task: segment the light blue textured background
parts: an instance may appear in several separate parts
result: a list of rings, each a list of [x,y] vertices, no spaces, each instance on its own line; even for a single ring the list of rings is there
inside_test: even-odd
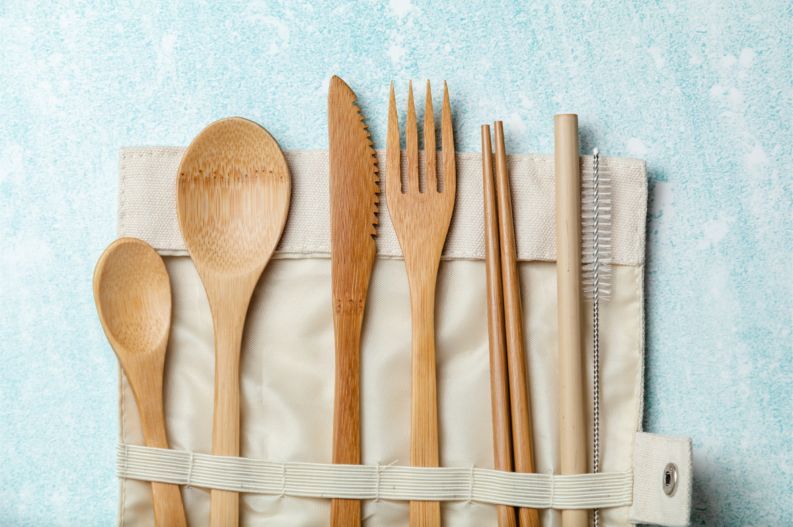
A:
[[[608,155],[640,157],[648,161],[651,191],[647,283],[647,430],[695,437],[694,525],[785,525],[793,513],[790,421],[793,416],[791,229],[793,21],[790,2],[639,1],[539,2],[318,2],[208,3],[88,2],[59,3],[6,0],[0,4],[0,457],[0,525],[111,525],[118,509],[113,450],[117,441],[116,364],[97,322],[91,291],[92,266],[114,236],[118,147],[125,145],[156,144],[184,145],[209,122],[227,115],[245,115],[267,126],[284,148],[326,148],[326,81],[338,73],[356,89],[379,148],[384,146],[388,81],[395,79],[403,92],[408,79],[448,80],[453,97],[459,150],[479,151],[479,123],[504,119],[512,152],[551,152],[553,113],[579,112],[585,150],[596,144]]]

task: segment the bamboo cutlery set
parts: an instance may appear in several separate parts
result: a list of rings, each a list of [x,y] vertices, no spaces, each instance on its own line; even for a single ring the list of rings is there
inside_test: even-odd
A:
[[[176,181],[176,208],[182,236],[204,286],[213,319],[215,354],[212,455],[240,456],[240,351],[248,307],[258,280],[278,244],[289,214],[291,183],[287,161],[273,137],[255,122],[231,117],[211,124],[194,139],[182,158]],[[440,153],[436,152],[436,131],[430,86],[427,82],[423,127],[423,163],[420,167],[418,126],[411,85],[408,91],[404,164],[393,84],[389,98],[385,185],[388,209],[404,258],[410,293],[411,347],[411,399],[410,464],[419,467],[440,467],[435,345],[436,285],[440,262],[455,204],[457,175],[449,93],[444,84],[440,128]],[[375,260],[380,187],[377,158],[353,91],[338,77],[331,78],[328,99],[329,177],[332,303],[335,344],[335,379],[332,462],[354,465],[361,464],[361,341],[369,284]],[[532,425],[512,203],[503,125],[495,122],[495,152],[489,127],[482,126],[482,161],[493,444],[496,470],[534,473]],[[135,395],[146,446],[168,448],[163,405],[165,358],[171,323],[171,294],[169,277],[161,257],[145,241],[123,237],[109,246],[98,262],[94,277],[94,294],[101,323]],[[561,474],[588,473],[588,450],[583,387],[582,295],[599,286],[599,247],[607,244],[607,233],[592,246],[582,240],[581,189],[576,116],[562,115],[556,117],[557,282],[559,335],[559,405]],[[151,482],[156,525],[187,525],[178,485]],[[217,527],[239,525],[239,494],[228,490],[211,489],[210,524]],[[360,500],[333,498],[330,525],[351,526],[362,524]],[[411,501],[410,526],[437,526],[442,523],[439,501]],[[499,526],[539,526],[538,510],[497,505]],[[587,510],[563,510],[564,527],[588,525]],[[590,236],[592,219],[584,215],[584,236]]]

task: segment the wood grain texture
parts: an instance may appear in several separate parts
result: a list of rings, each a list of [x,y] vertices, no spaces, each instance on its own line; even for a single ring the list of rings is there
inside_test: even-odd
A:
[[[332,295],[335,344],[335,384],[333,438],[333,463],[348,464],[361,464],[360,402],[360,355],[361,333],[369,284],[376,252],[374,237],[376,232],[379,183],[375,153],[354,93],[341,78],[334,76],[330,82],[328,101],[328,121],[330,184]],[[358,526],[361,522],[361,502],[357,500],[332,499],[331,504],[331,525],[338,527]]]
[[[387,157],[386,192],[389,211],[404,257],[407,270],[411,303],[412,353],[411,442],[411,465],[416,466],[434,467],[439,465],[439,454],[435,346],[435,298],[437,273],[454,206],[456,190],[456,172],[451,114],[448,92],[445,83],[441,120],[442,161],[443,165],[441,179],[432,186],[432,176],[428,176],[424,192],[419,191],[418,136],[411,83],[409,89],[406,133],[407,165],[407,180],[403,193],[400,167],[401,155],[394,89],[391,84],[387,139]],[[410,505],[410,523],[411,527],[440,526],[440,506],[439,502],[413,501]]]
[[[523,318],[520,279],[517,266],[517,257],[511,193],[504,138],[503,122],[495,121],[495,174],[499,229],[504,306],[504,316],[509,377],[514,461],[515,472],[534,472],[533,430],[524,349],[523,330]],[[538,509],[521,508],[518,512],[519,524],[523,527],[538,527],[540,523]]]
[[[555,115],[555,168],[556,202],[558,325],[559,339],[559,391],[561,474],[578,474],[587,472],[587,457],[583,381],[583,367],[581,259],[580,174],[577,115],[572,114]],[[584,510],[563,510],[562,515],[563,527],[586,527],[588,523],[588,512]]]
[[[215,381],[212,450],[214,455],[239,456],[240,401],[239,378],[240,349],[247,310],[254,288],[282,233],[290,204],[291,184],[287,163],[277,143],[266,130],[254,122],[240,118],[229,118],[212,123],[196,137],[185,153],[180,166],[177,184],[177,211],[182,235],[204,286],[212,313],[215,338]],[[239,521],[238,493],[213,489],[211,493],[210,524],[215,527],[237,525]]]
[[[138,407],[145,444],[151,447],[168,448],[163,402],[163,383],[166,352],[171,320],[171,293],[169,277],[162,258],[145,242],[132,238],[121,238],[110,245],[100,258],[95,270],[93,284],[95,302],[101,323],[131,387]],[[159,526],[186,526],[185,513],[179,486],[160,482],[151,482],[155,524]]]
[[[483,182],[485,253],[490,376],[494,458],[494,467],[499,470],[513,471],[509,387],[504,320],[499,231],[490,129],[489,125],[483,125],[481,129],[482,139],[482,164]],[[514,527],[516,523],[515,508],[501,505],[497,507],[498,527]]]

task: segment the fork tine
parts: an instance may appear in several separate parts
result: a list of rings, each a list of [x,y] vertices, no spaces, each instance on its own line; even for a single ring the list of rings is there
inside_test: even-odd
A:
[[[443,192],[449,192],[454,194],[456,191],[456,166],[454,141],[451,112],[447,83],[444,80],[444,93],[442,111],[442,128],[441,132],[442,140],[443,167],[442,182],[441,188]]]
[[[393,80],[390,87],[390,94],[388,118],[386,164],[386,191],[388,196],[395,196],[402,192],[401,173],[401,155],[398,117],[396,109],[394,86]]]
[[[417,124],[413,94],[412,81],[409,83],[408,106],[405,132],[407,156],[407,179],[406,192],[416,191],[419,190],[419,172],[418,149],[418,139]]]
[[[426,86],[426,93],[424,123],[424,131],[425,171],[425,182],[423,191],[428,191],[436,192],[439,190],[437,182],[437,170],[435,130],[431,89],[429,79]]]

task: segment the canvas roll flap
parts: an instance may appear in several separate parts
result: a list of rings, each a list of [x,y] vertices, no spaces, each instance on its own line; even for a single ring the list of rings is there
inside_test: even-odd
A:
[[[244,525],[266,525],[273,518],[286,525],[318,525],[328,521],[330,500],[340,482],[331,463],[334,371],[327,153],[323,151],[286,152],[293,185],[292,206],[276,259],[267,265],[250,303],[241,356],[241,470],[262,470],[261,479],[234,476],[234,469],[212,460],[211,434],[214,361],[212,318],[201,281],[184,248],[175,211],[175,180],[184,148],[147,147],[122,150],[118,223],[119,235],[143,238],[164,255],[172,286],[173,318],[165,374],[165,411],[171,451],[148,467],[136,406],[130,387],[121,375],[120,519],[127,526],[151,524],[150,467],[184,485],[182,492],[190,525],[208,524],[209,498],[206,488],[215,477],[241,491],[240,512]],[[595,487],[584,475],[565,490],[559,462],[556,297],[553,158],[548,156],[518,155],[509,157],[524,315],[525,350],[535,438],[537,476],[514,482],[493,471],[483,229],[481,158],[478,154],[459,154],[457,202],[437,287],[436,340],[441,469],[451,485],[430,485],[444,498],[443,515],[446,526],[473,527],[495,524],[495,503],[534,504],[539,507],[602,506],[602,526],[627,526],[634,495],[634,451],[642,420],[644,355],[644,257],[647,186],[643,161],[603,158],[601,169],[610,172],[613,190],[613,291],[611,300],[601,308],[601,471]],[[368,527],[406,525],[413,473],[409,466],[410,392],[410,300],[404,262],[386,208],[386,198],[381,195],[378,252],[371,281],[362,338],[361,386],[362,480],[343,492],[361,492]],[[586,327],[584,377],[587,409],[592,406],[591,327]],[[560,526],[559,508],[543,508],[543,526]],[[582,157],[582,170],[588,171],[589,160]],[[519,485],[512,496],[509,482]]]
[[[119,235],[141,238],[164,254],[186,254],[176,215],[175,198],[175,181],[184,147],[138,147],[121,149],[118,227]],[[330,255],[328,181],[328,156],[326,151],[285,151],[292,178],[292,202],[287,225],[276,253],[277,258],[306,254]],[[511,176],[518,256],[521,261],[553,261],[555,257],[555,239],[553,157],[537,155],[510,155],[508,161]],[[601,157],[601,172],[611,173],[613,195],[613,263],[624,265],[641,265],[644,261],[644,226],[647,193],[644,161]],[[454,215],[444,250],[444,258],[484,259],[483,215],[481,155],[472,153],[457,154],[458,187]],[[379,257],[399,257],[401,253],[386,207],[385,194],[380,199],[381,212],[376,240]],[[381,176],[385,177],[384,151],[377,151]],[[583,156],[582,171],[586,174],[591,168],[591,158]]]
[[[633,501],[628,516],[632,524],[641,524],[662,525],[672,527],[682,527],[689,524],[693,474],[691,438],[685,437],[674,437],[640,432],[635,435],[634,446],[634,467]]]

